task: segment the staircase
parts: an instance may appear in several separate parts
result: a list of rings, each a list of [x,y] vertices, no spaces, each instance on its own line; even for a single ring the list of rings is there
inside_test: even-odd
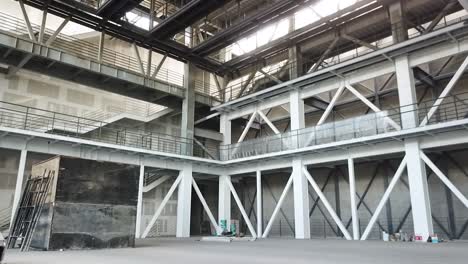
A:
[[[106,110],[102,109],[89,112],[79,117],[63,114],[51,112],[44,110],[32,108],[26,109],[25,106],[15,104],[3,103],[0,104],[2,110],[0,114],[0,119],[3,123],[7,123],[9,127],[24,129],[24,120],[28,118],[27,129],[38,132],[46,133],[49,132],[56,132],[62,134],[85,134],[123,119],[129,119],[145,123],[150,122],[172,111],[173,110],[163,106],[148,103],[134,99],[127,98],[123,101],[121,106],[113,106]]]
[[[0,212],[0,233],[4,234],[8,233],[9,227],[10,227],[11,215],[12,207],[6,207],[8,208],[1,209]]]
[[[167,176],[171,176],[175,177],[177,176],[179,172],[177,171],[170,170],[164,169],[152,169],[152,170],[145,173],[144,182],[144,186],[147,186],[154,182],[162,177]]]

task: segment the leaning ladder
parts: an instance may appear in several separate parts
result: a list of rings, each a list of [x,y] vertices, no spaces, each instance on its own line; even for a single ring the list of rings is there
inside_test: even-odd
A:
[[[38,220],[40,216],[54,177],[55,172],[44,170],[42,177],[34,177],[30,176],[26,183],[24,190],[22,194],[21,201],[16,213],[13,226],[11,230],[7,245],[8,248],[21,248],[21,251],[28,251]]]

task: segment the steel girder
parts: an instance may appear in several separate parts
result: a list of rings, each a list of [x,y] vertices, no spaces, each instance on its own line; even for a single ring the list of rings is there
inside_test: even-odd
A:
[[[57,0],[53,1],[43,0],[24,0],[24,3],[31,6],[42,10],[47,9],[49,13],[64,18],[70,18],[71,21],[97,31],[103,31],[108,35],[121,39],[128,42],[134,42],[138,45],[156,52],[164,54],[172,58],[182,61],[191,61],[200,68],[212,72],[218,72],[222,67],[220,63],[211,59],[207,59],[194,55],[189,48],[175,41],[169,40],[162,40],[158,38],[148,38],[146,30],[137,27],[131,24],[121,20],[117,22],[105,18],[98,15],[96,10],[88,6],[79,3],[75,1],[65,0]]]
[[[167,39],[184,30],[191,25],[206,16],[206,15],[223,6],[231,0],[213,0],[209,1],[197,0],[192,0],[187,4],[180,9],[175,13],[160,23],[151,30],[148,35],[152,38]]]

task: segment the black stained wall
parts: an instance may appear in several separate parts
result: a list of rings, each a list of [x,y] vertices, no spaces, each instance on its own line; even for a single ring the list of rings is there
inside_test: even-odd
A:
[[[138,167],[111,163],[62,157],[60,163],[60,170],[56,190],[55,202],[49,246],[49,250],[70,249],[91,249],[125,247],[133,247],[135,242],[135,228],[139,170]]]
[[[103,204],[136,206],[138,195],[138,182],[139,170],[137,167],[106,162],[102,162],[61,157],[60,168],[55,202],[72,203]]]

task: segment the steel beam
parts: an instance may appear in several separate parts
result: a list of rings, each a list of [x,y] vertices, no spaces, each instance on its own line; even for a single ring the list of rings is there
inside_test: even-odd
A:
[[[351,240],[352,238],[351,236],[341,221],[341,220],[333,209],[325,196],[313,178],[310,174],[305,166],[303,168],[303,172],[312,186],[318,196],[319,196],[327,210],[347,240]]]
[[[293,175],[291,175],[288,180],[284,188],[277,204],[276,205],[274,210],[268,223],[262,236],[262,238],[264,238],[268,237],[269,233],[276,218],[278,213],[280,212],[282,205],[286,197],[286,196],[291,188],[291,186],[293,182]]]
[[[390,195],[393,190],[393,189],[403,173],[406,167],[407,162],[406,160],[406,156],[405,156],[399,166],[389,185],[389,186],[386,190],[377,207],[366,228],[361,237],[361,240],[366,240],[373,226],[381,212]]]

